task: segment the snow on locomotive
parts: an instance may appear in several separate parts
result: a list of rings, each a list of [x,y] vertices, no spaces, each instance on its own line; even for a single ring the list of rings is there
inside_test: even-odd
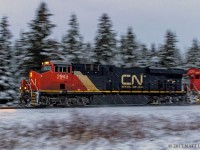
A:
[[[20,92],[21,94],[20,99],[22,104],[32,106],[55,106],[59,105],[74,106],[97,105],[127,105],[131,104],[142,105],[153,103],[186,103],[186,93],[183,88],[182,83],[182,77],[185,72],[183,69],[163,68],[136,67],[126,68],[117,67],[112,65],[83,64],[71,64],[64,62],[59,62],[52,61],[48,62],[43,62],[42,65],[41,73],[30,71],[28,80],[21,80]]]

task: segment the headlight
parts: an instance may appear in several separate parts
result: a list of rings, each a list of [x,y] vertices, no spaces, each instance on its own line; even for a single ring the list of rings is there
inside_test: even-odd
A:
[[[32,72],[30,72],[29,76],[32,77]]]
[[[44,62],[45,65],[49,65],[49,62]]]

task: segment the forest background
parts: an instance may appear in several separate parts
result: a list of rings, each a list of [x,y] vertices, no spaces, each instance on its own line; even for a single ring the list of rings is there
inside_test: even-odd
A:
[[[191,44],[185,53],[177,46],[178,40],[177,34],[168,29],[167,30],[164,36],[164,43],[157,45],[153,43],[148,48],[145,43],[141,42],[134,33],[132,27],[127,28],[126,34],[121,35],[117,35],[117,31],[113,30],[113,25],[109,14],[103,13],[98,21],[96,33],[94,36],[94,41],[84,42],[84,36],[80,33],[78,19],[75,13],[71,15],[68,24],[69,25],[68,29],[60,41],[59,41],[51,37],[53,31],[56,26],[51,20],[52,15],[46,3],[41,3],[36,11],[35,17],[29,22],[27,31],[21,31],[18,39],[13,40],[13,36],[9,28],[10,25],[8,16],[2,16],[0,23],[0,99],[16,99],[18,95],[20,80],[28,77],[28,72],[33,69],[37,71],[40,70],[41,64],[42,62],[52,60],[65,61],[71,63],[86,63],[105,64],[114,65],[120,67],[165,67],[182,68],[187,69],[193,67],[198,67],[200,63],[200,44],[197,39],[193,39]]]

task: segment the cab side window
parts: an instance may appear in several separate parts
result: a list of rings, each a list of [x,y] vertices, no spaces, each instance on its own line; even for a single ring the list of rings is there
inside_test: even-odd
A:
[[[67,67],[55,66],[55,72],[67,72]]]
[[[63,67],[63,70],[61,71],[66,72],[66,67]]]
[[[68,67],[68,73],[70,73],[70,67]]]
[[[55,66],[55,72],[60,72],[58,70],[58,66]]]

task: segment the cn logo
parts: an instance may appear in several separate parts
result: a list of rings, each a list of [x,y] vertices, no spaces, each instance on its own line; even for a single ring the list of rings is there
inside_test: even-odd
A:
[[[137,82],[137,85],[142,85],[143,83],[143,81],[144,75],[142,74],[138,76],[137,75],[123,74],[121,77],[121,81],[122,85],[135,85]]]

